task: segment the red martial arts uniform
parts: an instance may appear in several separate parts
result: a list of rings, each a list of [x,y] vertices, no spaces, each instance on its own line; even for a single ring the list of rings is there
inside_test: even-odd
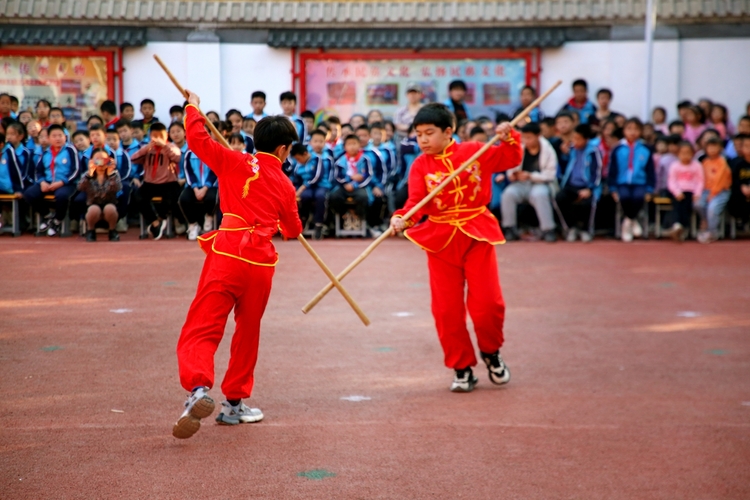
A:
[[[220,229],[199,237],[199,243],[207,254],[195,298],[191,305],[177,345],[177,352],[181,384],[188,392],[199,386],[214,387],[214,354],[223,336],[227,317],[234,307],[236,327],[231,345],[231,355],[228,368],[222,384],[222,392],[228,400],[250,397],[253,385],[253,374],[257,359],[261,319],[270,293],[274,268],[278,260],[271,238],[280,229],[288,238],[295,238],[303,231],[298,215],[295,188],[282,171],[280,159],[271,154],[261,152],[251,155],[229,150],[213,140],[205,130],[203,118],[194,106],[187,105],[185,121],[187,140],[191,150],[217,174],[219,185],[219,197],[223,218]]]
[[[410,229],[404,232],[408,239],[427,251],[433,314],[447,367],[459,370],[475,366],[477,361],[466,323],[467,306],[474,324],[480,352],[494,353],[502,346],[505,308],[499,281],[497,263],[493,245],[505,242],[497,220],[485,206],[491,201],[493,174],[516,167],[523,161],[519,134],[513,131],[509,140],[491,148],[473,165],[462,173],[429,203],[405,223]],[[401,217],[484,145],[476,142],[457,144],[452,140],[441,155],[420,155],[413,163],[408,180],[409,197],[404,207],[394,213]],[[428,220],[413,227],[415,221],[419,221],[426,215]],[[465,284],[468,283],[468,296],[465,301]]]

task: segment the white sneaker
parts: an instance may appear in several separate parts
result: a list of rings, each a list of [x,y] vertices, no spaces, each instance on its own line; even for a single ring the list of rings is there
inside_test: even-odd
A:
[[[126,233],[128,230],[128,226],[127,219],[128,218],[124,217],[120,219],[119,219],[116,225],[116,231],[119,233]]]
[[[189,241],[196,241],[198,237],[200,234],[200,227],[198,223],[191,223],[188,228],[188,236],[187,236]]]
[[[633,237],[637,238],[641,238],[643,235],[643,229],[641,225],[637,219],[632,220],[632,231]]]
[[[622,222],[621,229],[621,238],[623,242],[632,242],[633,238],[632,226],[633,222],[630,218],[624,217]]]
[[[593,239],[593,237],[590,233],[586,231],[582,231],[580,234],[580,238],[582,242],[587,243],[591,242]]]
[[[665,234],[670,237],[676,241],[680,241],[682,237],[683,227],[680,223],[676,222]]]
[[[240,401],[240,404],[236,406],[232,406],[227,400],[222,403],[222,409],[216,418],[216,423],[223,425],[237,425],[243,423],[253,423],[261,421],[264,417],[264,416],[261,410],[257,408],[250,408]]]
[[[173,428],[173,436],[179,439],[185,439],[190,437],[196,433],[200,427],[200,420],[211,415],[215,408],[215,404],[212,398],[208,394],[208,387],[199,387],[192,392],[188,397],[185,403],[185,409]]]
[[[380,237],[381,236],[383,232],[379,229],[377,228],[371,228],[369,229],[371,236],[371,237],[376,239]]]
[[[49,224],[47,230],[47,236],[52,237],[57,236],[60,231],[61,226],[61,222],[56,219],[53,219]]]
[[[213,224],[214,226],[214,216],[208,215],[206,215],[205,218],[203,226],[203,231],[205,232],[209,232],[213,230],[214,229]]]
[[[179,221],[175,220],[175,233],[176,235],[180,235],[185,234],[187,230],[187,226],[186,225],[179,222]]]
[[[474,387],[478,383],[478,379],[474,376],[471,367],[464,370],[455,370],[454,380],[453,381],[450,390],[453,392],[469,392],[473,391]]]
[[[570,228],[566,236],[566,241],[569,242],[575,242],[577,238],[578,234],[578,232],[576,228]]]

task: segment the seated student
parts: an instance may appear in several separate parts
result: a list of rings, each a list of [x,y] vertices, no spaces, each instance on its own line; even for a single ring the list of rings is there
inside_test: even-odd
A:
[[[710,243],[718,239],[720,226],[720,216],[724,211],[731,195],[732,173],[726,160],[722,154],[723,142],[718,138],[712,138],[707,140],[705,144],[706,156],[702,161],[705,185],[699,201],[697,207],[703,221],[707,226],[707,230],[701,232],[698,236],[698,241],[702,243]]]
[[[44,128],[48,127],[51,123],[49,121],[49,116],[52,106],[50,102],[46,99],[39,99],[36,104],[35,108],[37,119],[41,127]]]
[[[116,163],[103,148],[95,148],[91,154],[91,158],[88,162],[88,170],[78,183],[78,190],[85,194],[87,207],[86,216],[87,227],[86,242],[96,242],[96,224],[103,220],[107,222],[109,233],[109,241],[119,241],[120,237],[115,227],[117,222],[118,212],[116,205],[118,192],[122,189],[122,185]]]
[[[384,187],[385,198],[387,202],[387,209],[386,219],[390,220],[390,214],[395,210],[394,201],[394,189],[395,179],[397,172],[397,155],[395,146],[393,142],[387,139],[386,127],[384,123],[376,122],[370,128],[370,138],[372,147],[380,154],[383,170],[381,179]]]
[[[347,211],[346,201],[351,198],[355,205],[355,212],[364,224],[369,204],[369,194],[368,189],[371,183],[372,176],[371,165],[367,157],[361,149],[360,140],[356,135],[349,135],[344,140],[344,154],[334,164],[334,172],[332,178],[332,189],[329,196],[329,204],[332,210],[342,215]]]
[[[23,125],[17,121],[8,125],[5,136],[5,144],[2,149],[0,160],[0,194],[22,194],[29,174],[29,169],[32,168],[33,156],[32,152],[27,149],[24,144],[25,132]],[[0,215],[0,227],[2,224],[2,218]]]
[[[297,181],[297,195],[299,202],[299,209],[300,219],[305,223],[311,211],[315,225],[314,232],[314,239],[318,240],[322,238],[322,234],[326,210],[326,199],[331,186],[331,180],[330,176],[332,164],[331,159],[324,154],[325,140],[325,133],[317,129],[312,131],[309,145],[312,150],[311,152],[303,145],[297,143],[293,146],[290,154],[294,156],[297,163],[295,174]]]
[[[79,176],[79,166],[78,155],[74,147],[66,142],[66,138],[62,125],[54,124],[47,129],[49,134],[50,146],[43,154],[36,166],[36,183],[24,191],[24,198],[34,211],[45,216],[37,230],[37,234],[42,234],[46,232],[48,236],[54,236],[59,233],[61,221],[66,217],[71,199],[76,192],[76,186],[74,182]],[[48,213],[47,203],[43,198],[48,195],[54,195],[55,201],[55,212]]]
[[[119,133],[115,130],[107,130],[107,145],[115,154],[117,171],[120,177],[122,187],[117,196],[117,209],[118,213],[117,232],[127,232],[128,227],[127,222],[127,217],[131,196],[131,184],[133,172],[132,163],[129,156],[122,148]]]
[[[182,122],[174,122],[169,125],[168,130],[169,141],[180,149],[181,158],[178,167],[178,177],[180,185],[184,186],[186,181],[185,180],[184,163],[186,154],[188,150],[188,146],[186,140],[186,134],[184,126]]]
[[[396,209],[402,208],[405,204],[408,198],[408,179],[412,164],[421,152],[418,143],[414,127],[410,126],[407,132],[407,136],[401,142],[399,146],[399,151],[397,172],[395,176],[395,201],[394,205]]]
[[[667,146],[667,151],[661,155],[656,165],[656,178],[655,193],[663,197],[668,197],[669,193],[667,185],[668,175],[670,166],[677,160],[677,153],[679,148],[679,144],[682,140],[679,135],[670,135],[664,139]]]
[[[540,124],[541,136],[549,141],[555,137],[556,133],[555,118],[553,117],[545,117],[538,123]]]
[[[119,121],[120,117],[117,116],[117,107],[114,101],[110,100],[105,100],[100,106],[101,116],[103,120],[105,129],[108,130],[114,130],[115,124]]]
[[[574,96],[559,110],[575,114],[578,118],[579,123],[584,124],[588,124],[590,119],[596,116],[597,108],[588,98],[588,86],[586,80],[578,79],[573,82],[572,87]]]
[[[554,137],[549,141],[555,150],[559,163],[564,167],[567,162],[570,146],[572,142],[573,132],[576,125],[575,122],[577,115],[566,111],[561,111],[555,118],[555,127],[556,133]]]
[[[115,125],[115,129],[117,132],[122,150],[130,157],[140,148],[140,144],[133,136],[133,128],[131,122],[121,119]]]
[[[2,92],[4,93],[0,93],[0,118],[4,118],[8,117],[16,120],[16,113],[12,109],[12,102],[11,97],[8,93]]]
[[[581,241],[590,242],[593,238],[595,208],[601,191],[601,177],[602,163],[600,151],[595,141],[591,140],[594,136],[589,125],[581,125],[575,128],[569,160],[564,170],[560,171],[558,175],[561,189],[554,198],[569,229],[566,239],[570,242],[575,241],[579,233]]]
[[[367,214],[367,221],[369,229],[373,237],[379,237],[382,232],[380,228],[383,222],[383,208],[385,200],[385,192],[388,174],[384,167],[384,161],[380,152],[372,145],[370,137],[370,129],[368,125],[362,125],[354,132],[360,141],[360,148],[363,152],[366,160],[369,164],[368,168],[372,175],[370,186],[368,190],[369,200],[369,204]]]
[[[49,120],[50,124],[60,125],[63,131],[66,138],[66,142],[70,141],[70,134],[65,125],[66,125],[65,117],[62,109],[58,107],[54,107],[50,109],[49,116]],[[44,128],[49,128],[49,126]]]
[[[703,191],[704,185],[703,169],[700,163],[694,160],[695,148],[689,141],[684,141],[679,144],[678,155],[678,161],[673,164],[669,170],[668,186],[673,202],[673,209],[669,214],[672,227],[666,234],[677,241],[684,240],[687,234],[685,228],[689,227],[692,213],[700,195]]]
[[[238,133],[234,133],[229,136],[228,142],[232,150],[240,152],[246,153],[246,145],[244,139],[242,135]]]
[[[305,130],[307,131],[307,135],[302,142],[306,145],[309,141],[310,133],[315,127],[315,114],[309,110],[304,110],[300,115],[300,117],[303,121],[305,125]]]
[[[261,91],[254,91],[251,96],[250,104],[253,112],[245,117],[247,119],[252,119],[256,123],[268,115],[264,111],[266,103],[266,94]],[[250,133],[251,137],[254,134]]]
[[[188,150],[184,162],[187,185],[179,196],[179,205],[188,223],[188,240],[195,241],[202,232],[208,232],[214,230],[214,213],[217,205],[218,189],[218,181],[217,177],[210,167],[199,158],[192,151]],[[244,150],[244,143],[238,133],[234,135],[239,137],[240,151]]]
[[[665,108],[660,106],[658,106],[653,109],[652,114],[652,121],[654,128],[657,132],[661,132],[664,136],[670,135],[669,128],[666,122],[667,116],[667,112]]]
[[[249,117],[244,117],[242,123],[242,128],[240,132],[241,135],[245,144],[244,150],[249,154],[254,154],[255,152],[254,140],[253,138],[256,122],[253,118]]]
[[[134,107],[131,103],[127,102],[123,102],[119,107],[120,111],[120,118],[128,122],[132,122],[135,116]]]
[[[742,141],[737,139],[737,135],[750,135],[750,116],[744,116],[738,121],[737,133],[727,143],[724,152],[725,157],[729,160],[731,160],[739,156],[738,144]]]
[[[84,153],[89,149],[91,145],[89,136],[89,132],[86,130],[76,130],[72,136],[72,142],[79,155],[79,161],[81,161]]]
[[[522,88],[520,95],[520,105],[513,114],[513,118],[514,118],[533,102],[537,97],[536,89],[527,85]],[[536,106],[529,114],[525,121],[527,122],[541,123],[544,119],[544,115],[540,108]]]
[[[535,123],[530,123],[521,128],[521,137],[524,150],[522,164],[517,167],[506,172],[510,184],[504,189],[501,200],[502,226],[506,241],[513,241],[519,239],[517,229],[517,206],[522,203],[528,203],[533,206],[538,218],[543,239],[548,242],[556,242],[555,224],[551,200],[553,185],[556,179],[558,164],[554,149],[550,143],[540,135],[541,131],[539,125]]]
[[[643,229],[638,221],[637,217],[645,202],[650,201],[655,185],[655,170],[650,149],[640,140],[643,124],[639,119],[634,117],[627,120],[624,129],[624,140],[611,152],[608,176],[608,185],[614,201],[620,203],[623,213],[621,236],[623,242],[631,242],[634,237],[642,237]]]
[[[669,125],[669,135],[679,135],[682,137],[685,131],[685,123],[679,120],[674,120]]]
[[[184,110],[182,106],[178,105],[171,106],[169,111],[170,115],[170,123],[183,123],[184,119]]]
[[[235,133],[240,134],[242,129],[243,115],[239,110],[235,109],[231,109],[225,113],[225,121],[231,126],[230,133],[233,134]]]
[[[29,169],[29,179],[32,185],[35,181],[35,167],[45,151],[49,148],[49,137],[47,128],[41,128],[38,122],[31,121],[27,127],[30,138],[27,144],[27,149],[32,152],[33,158],[32,163]]]
[[[729,211],[732,216],[742,221],[747,222],[750,218],[750,134],[740,134],[736,137],[736,141],[739,145],[737,150],[738,156],[731,162],[732,174],[732,187],[729,205]]]
[[[166,216],[170,211],[175,215],[178,207],[177,203],[181,192],[177,169],[181,158],[179,147],[167,142],[168,136],[166,126],[158,122],[151,124],[149,135],[149,143],[141,147],[131,158],[132,162],[143,166],[144,180],[138,190],[137,202],[140,212],[149,228],[149,232],[156,241],[164,236],[167,226]],[[153,197],[161,197],[163,201],[160,205],[161,213],[157,213],[152,201]]]

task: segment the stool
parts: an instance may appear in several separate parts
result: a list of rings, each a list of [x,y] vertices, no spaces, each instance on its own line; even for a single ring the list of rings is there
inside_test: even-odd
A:
[[[355,211],[355,205],[353,199],[348,198],[346,203],[347,211],[342,217],[339,213],[335,213],[335,236],[338,238],[348,236],[358,236],[363,238],[367,236],[367,225],[366,220],[360,218]]]
[[[655,236],[657,239],[661,237],[662,230],[661,221],[661,216],[662,212],[667,212],[672,210],[671,198],[666,197],[654,197],[652,200],[655,206]]]
[[[0,203],[10,203],[12,208],[12,223],[10,228],[3,226],[1,232],[10,232],[12,236],[16,237],[21,235],[20,222],[20,205],[18,201],[22,199],[22,195],[13,193],[15,194],[0,194]]]
[[[165,237],[168,238],[175,238],[174,227],[174,220],[171,213],[167,215],[167,227]],[[139,214],[140,228],[140,232],[139,239],[148,239],[148,233],[146,225],[142,214]],[[162,203],[163,201],[161,197],[155,197],[150,200],[154,203]]]

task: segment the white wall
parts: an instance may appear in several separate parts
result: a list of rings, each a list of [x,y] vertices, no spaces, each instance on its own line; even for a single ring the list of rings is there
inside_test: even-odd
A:
[[[676,118],[676,103],[684,99],[696,100],[705,97],[729,106],[730,115],[735,122],[744,111],[745,104],[750,100],[750,58],[750,39],[718,39],[704,40],[658,41],[654,43],[654,55],[652,89],[652,107],[659,105],[666,107],[670,121]],[[562,48],[546,49],[542,52],[542,66],[541,88],[545,89],[560,78],[564,85],[549,97],[541,107],[547,115],[554,114],[571,96],[571,82],[579,77],[589,82],[590,97],[594,100],[597,89],[604,87],[611,89],[614,95],[612,109],[627,115],[641,116],[643,107],[645,76],[645,42],[624,41],[620,42],[599,41],[566,43]]]
[[[205,111],[214,110],[222,114],[231,108],[236,108],[245,114],[251,111],[249,103],[251,91],[262,90],[267,93],[267,112],[273,114],[281,113],[277,95],[291,88],[291,52],[285,49],[274,49],[262,44],[230,44],[171,42],[152,42],[144,47],[125,49],[123,54],[124,72],[124,100],[133,103],[136,108],[136,117],[141,117],[138,108],[141,100],[148,97],[156,102],[156,115],[163,121],[168,121],[168,109],[175,104],[180,104],[184,101],[152,56],[158,54],[181,84],[199,94],[202,100],[201,108]]]

